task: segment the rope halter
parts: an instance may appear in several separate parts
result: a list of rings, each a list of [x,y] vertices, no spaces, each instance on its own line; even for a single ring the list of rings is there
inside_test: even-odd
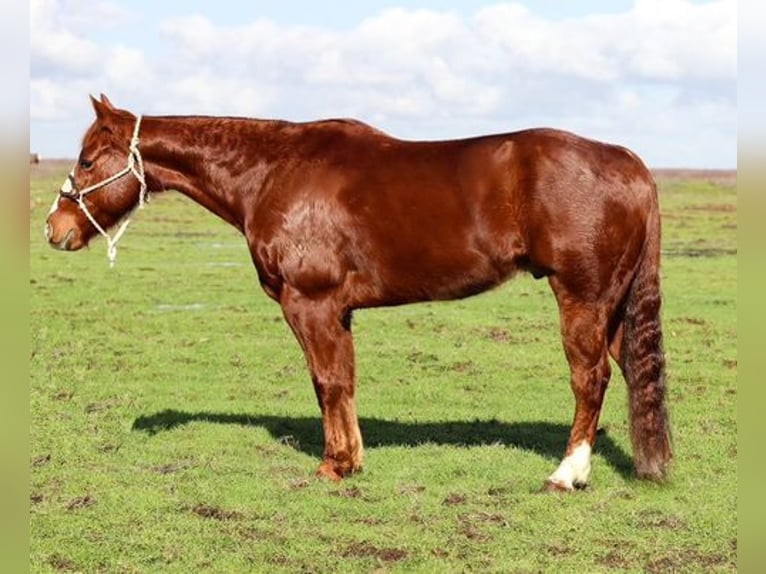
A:
[[[117,244],[129,224],[133,210],[124,218],[113,237],[98,223],[88,209],[84,200],[85,196],[105,187],[127,175],[133,173],[140,185],[138,208],[143,208],[148,201],[148,193],[143,162],[139,149],[139,132],[142,116],[137,116],[129,149],[126,167],[115,174],[83,189],[77,187],[74,177],[74,167],[59,191],[59,196],[74,201],[97,230],[107,240],[107,253],[111,268],[114,266],[117,253]]]

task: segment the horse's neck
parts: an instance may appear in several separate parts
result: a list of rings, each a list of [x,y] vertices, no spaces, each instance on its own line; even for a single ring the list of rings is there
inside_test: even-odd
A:
[[[270,140],[275,136],[275,122],[221,118],[191,117],[148,117],[142,122],[141,148],[151,191],[177,190],[241,230],[246,216],[241,196],[244,181],[253,182],[252,171],[256,166],[267,170],[271,161],[268,157]],[[260,191],[249,186],[248,192],[252,194]]]

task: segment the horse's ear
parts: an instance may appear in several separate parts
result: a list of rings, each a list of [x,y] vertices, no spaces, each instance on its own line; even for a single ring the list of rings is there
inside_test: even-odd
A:
[[[110,103],[106,104],[102,101],[98,100],[91,95],[90,98],[97,120],[104,122],[108,120],[111,117],[113,108]]]
[[[113,111],[115,108],[105,94],[101,93],[100,95],[100,99],[103,104],[109,109]]]

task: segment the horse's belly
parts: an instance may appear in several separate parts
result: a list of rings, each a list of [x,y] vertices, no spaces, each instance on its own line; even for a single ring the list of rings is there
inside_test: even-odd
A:
[[[373,275],[378,282],[376,291],[380,300],[375,302],[382,305],[434,300],[448,300],[464,298],[483,292],[505,281],[517,270],[514,259],[493,257],[489,254],[462,250],[457,252],[443,252],[432,258],[415,253],[409,257],[403,256],[394,263],[379,269]]]

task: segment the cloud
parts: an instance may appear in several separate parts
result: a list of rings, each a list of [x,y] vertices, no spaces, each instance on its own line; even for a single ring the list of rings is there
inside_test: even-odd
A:
[[[87,2],[83,0],[33,0],[30,4],[30,70],[33,78],[47,76],[65,78],[73,78],[86,77],[101,69],[104,56],[103,46],[88,38],[93,32],[93,26],[97,26],[100,31],[116,26],[122,19],[125,13],[117,5],[105,2]]]
[[[32,1],[32,72],[30,113],[33,120],[79,113],[83,103],[73,103],[61,93],[72,86],[98,85],[118,102],[148,113],[203,113],[303,119],[342,115],[358,117],[404,137],[452,137],[545,124],[582,131],[588,135],[652,147],[645,130],[650,127],[663,136],[690,142],[687,152],[702,153],[697,135],[702,129],[736,140],[736,1],[717,0],[701,4],[685,0],[638,0],[627,12],[558,19],[543,18],[519,2],[491,4],[466,15],[450,11],[391,8],[368,17],[349,29],[283,25],[264,19],[223,26],[200,14],[166,19],[159,24],[160,49],[148,53],[139,46],[101,45],[81,33],[88,23],[79,2]],[[108,3],[101,3],[103,18],[119,11]],[[679,152],[667,142],[661,153]]]
[[[30,39],[31,74],[33,78],[46,77],[78,76],[87,73],[98,64],[99,54],[98,46],[94,42],[86,40],[70,22],[65,11],[66,6],[52,0],[33,0],[30,5],[30,25],[32,32]]]

